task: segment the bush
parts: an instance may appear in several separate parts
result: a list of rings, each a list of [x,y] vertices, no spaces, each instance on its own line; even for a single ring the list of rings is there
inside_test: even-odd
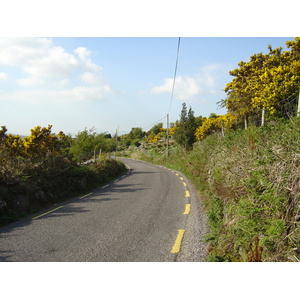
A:
[[[259,128],[253,127],[248,130],[238,131],[228,135],[224,138],[213,136],[199,143],[196,148],[196,152],[203,154],[199,156],[202,167],[201,173],[208,174],[207,178],[208,188],[214,196],[218,198],[223,205],[223,217],[221,221],[214,216],[220,209],[211,198],[207,205],[208,213],[212,227],[219,225],[221,229],[215,236],[214,254],[237,261],[246,259],[249,248],[249,243],[255,236],[259,236],[260,244],[264,248],[263,257],[265,261],[285,261],[294,260],[300,248],[299,239],[299,224],[297,217],[299,213],[300,171],[300,144],[299,131],[300,121],[296,119],[288,122],[284,122]]]
[[[214,134],[194,144],[194,149],[187,153],[175,147],[168,157],[159,155],[153,156],[144,154],[138,158],[165,165],[183,173],[194,183],[196,187],[203,195],[210,228],[210,232],[206,238],[210,249],[209,261],[247,261],[252,259],[253,250],[250,244],[258,240],[258,248],[262,247],[262,261],[300,261],[300,143],[300,119],[296,119],[274,123],[259,128],[251,127],[246,130],[227,131],[225,137]]]
[[[96,164],[88,166],[75,164],[63,157],[49,157],[39,164],[31,164],[28,161],[15,165],[24,166],[17,169],[13,167],[2,171],[0,175],[0,200],[6,203],[5,209],[0,210],[0,226],[6,223],[24,216],[24,214],[39,210],[48,207],[53,204],[84,193],[102,184],[106,183],[125,172],[126,168],[124,164],[119,161],[106,159]],[[19,201],[19,206],[16,206],[16,198],[20,199],[25,203],[29,204],[25,206]]]

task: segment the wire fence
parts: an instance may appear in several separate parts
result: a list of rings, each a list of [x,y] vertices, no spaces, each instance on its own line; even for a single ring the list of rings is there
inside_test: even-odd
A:
[[[299,97],[299,92],[295,92],[295,93],[290,96],[290,97],[282,99],[283,100],[278,101],[278,104],[276,108],[277,112],[275,115],[271,115],[266,111],[260,110],[255,113],[251,114],[248,118],[248,125],[251,125],[260,126],[273,121],[277,118],[288,119],[290,119],[296,116],[297,116],[298,105]]]
[[[283,117],[289,119],[297,115],[297,111],[298,105],[299,95],[300,94],[296,93],[290,97],[285,99],[280,102],[280,106],[279,106],[281,114]]]

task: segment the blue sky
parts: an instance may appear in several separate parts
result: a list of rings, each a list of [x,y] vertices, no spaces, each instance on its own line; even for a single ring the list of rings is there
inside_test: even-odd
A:
[[[63,1],[11,0],[1,3],[0,37],[58,37],[39,40],[19,38],[9,42],[0,38],[0,125],[6,125],[11,133],[27,135],[33,126],[53,124],[53,132],[63,131],[74,135],[79,131],[95,126],[98,132],[109,132],[114,134],[119,125],[120,133],[127,133],[134,126],[145,127],[166,116],[168,112],[171,94],[169,85],[174,73],[178,36],[182,37],[179,58],[175,95],[170,113],[170,122],[178,119],[184,101],[194,109],[196,115],[208,116],[212,111],[222,115],[225,110],[217,110],[217,102],[226,96],[222,91],[231,78],[228,74],[242,60],[246,61],[253,53],[266,52],[268,43],[275,47],[284,46],[286,41],[299,34],[299,14],[294,1],[288,0],[283,3],[257,0],[250,1],[222,0],[201,1],[193,0],[178,1],[156,0],[147,1],[123,0],[97,1],[93,0],[77,1]],[[152,265],[145,271],[145,265],[128,276],[128,268],[120,271],[120,265],[109,265],[100,265],[106,276],[120,274],[120,297],[128,292],[132,296],[131,282],[134,274],[143,274],[144,282],[149,278],[153,281]],[[242,291],[244,280],[252,271],[243,265],[242,269],[226,269],[226,276],[220,280],[222,296],[235,277]],[[208,280],[217,273],[211,266],[201,265],[201,272],[197,274],[197,283],[204,278],[208,293],[214,288],[215,281]],[[155,282],[169,287],[178,278],[178,272],[161,268],[164,280]],[[90,281],[88,285],[80,278],[81,293],[76,290],[76,295],[86,295],[86,291],[92,291]],[[277,272],[268,272],[263,285],[273,284]],[[109,280],[104,282],[109,293],[114,290],[115,280]],[[194,296],[199,290],[183,289],[185,296]],[[65,277],[76,281],[78,276],[76,272],[68,272]],[[43,281],[50,272],[37,269]],[[193,266],[189,264],[187,269],[180,269],[181,273],[191,270]],[[182,294],[175,288],[174,298]],[[5,271],[15,275],[10,266]],[[7,281],[5,285],[13,288],[11,281]],[[170,297],[170,288],[164,292]],[[82,38],[78,37],[106,37],[102,38]],[[23,274],[29,274],[27,268]]]
[[[94,127],[97,132],[106,132],[114,134],[119,127],[119,134],[129,132],[133,126],[147,130],[160,119],[166,127],[166,116],[169,110],[178,43],[178,37],[85,37],[81,38],[77,37],[31,38],[0,38],[0,115],[1,125],[7,125],[9,132],[26,136],[30,129],[37,125],[46,126],[52,123],[54,132],[62,131],[73,135],[85,129]],[[234,69],[240,61],[247,61],[251,54],[268,51],[267,47],[270,43],[274,48],[281,46],[285,48],[285,42],[294,39],[293,37],[260,37],[256,38],[250,37],[240,38],[236,37],[181,37],[178,65],[173,101],[170,111],[170,121],[172,122],[179,118],[183,102],[192,107],[196,116],[207,116],[211,113],[224,114],[227,110],[218,108],[217,102],[227,97],[223,90],[226,84],[231,81],[229,71]]]

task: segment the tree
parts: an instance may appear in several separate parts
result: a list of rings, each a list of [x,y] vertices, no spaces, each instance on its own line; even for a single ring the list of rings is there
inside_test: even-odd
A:
[[[254,84],[252,83],[257,81],[258,77],[255,71],[258,66],[263,58],[261,53],[256,56],[251,56],[250,60],[251,61],[247,63],[242,61],[238,65],[240,67],[229,72],[230,75],[235,77],[231,82],[227,84],[224,90],[228,94],[226,101],[226,107],[230,113],[231,113],[238,119],[243,118],[245,123],[245,129],[248,125],[248,118],[256,113],[256,111],[251,103],[254,95],[254,89],[249,87]]]
[[[176,142],[180,145],[186,150],[188,150],[192,149],[193,145],[196,140],[195,133],[195,131],[197,127],[196,120],[194,116],[194,112],[190,106],[189,111],[187,111],[186,103],[183,103],[180,118],[179,125],[177,129],[174,134],[174,138]]]
[[[136,139],[140,139],[143,138],[144,134],[144,131],[143,133],[142,128],[138,127],[134,127],[136,128],[132,128],[130,132],[128,137],[132,140]]]
[[[50,154],[54,156],[58,155],[62,153],[62,147],[64,140],[66,136],[61,131],[57,136],[51,133],[52,125],[48,125],[48,127],[37,126],[33,129],[31,129],[29,137],[24,137],[24,147],[26,155],[32,158],[44,158],[45,156]]]
[[[298,91],[300,83],[300,38],[295,38],[295,41],[288,41],[286,44],[290,51],[282,51],[282,47],[274,49],[269,45],[267,54],[258,53],[251,56],[249,62],[240,62],[238,68],[228,73],[235,77],[231,82],[227,84],[224,90],[227,94],[227,98],[225,104],[229,112],[233,114],[236,118],[245,120],[245,126],[247,128],[248,118],[259,113],[263,115],[266,113],[270,117],[274,116],[279,117],[283,117],[281,108],[283,101]]]
[[[17,135],[8,134],[5,139],[3,144],[5,148],[11,156],[24,156],[25,152],[24,141],[19,137],[21,136]]]
[[[7,130],[5,126],[2,126],[2,133],[0,130],[0,135],[2,134],[2,140],[1,145],[7,152],[11,156],[20,156],[29,158],[33,160],[43,160],[46,156],[51,156],[68,155],[68,148],[70,144],[70,139],[61,131],[56,135],[51,133],[52,124],[46,127],[37,126],[30,130],[30,135],[22,139],[19,135],[5,134]]]
[[[0,135],[0,143],[1,145],[4,139],[5,139],[7,130],[6,126],[1,126]]]
[[[96,133],[95,133],[93,128],[88,130],[85,128],[86,129],[78,133],[73,141],[70,149],[70,153],[73,154],[74,157],[77,161],[82,162],[82,161],[90,159],[94,151],[96,145],[95,144],[95,137]]]
[[[234,125],[236,121],[234,116],[229,113],[229,114],[222,115],[218,116],[217,115],[212,118],[203,118],[203,122],[201,126],[196,129],[196,131],[195,136],[198,141],[203,139],[207,137],[207,136],[216,132],[222,132],[222,136],[223,135],[226,128],[232,128]]]
[[[104,152],[110,152],[116,149],[116,140],[110,137],[112,136],[105,133],[98,133],[94,132],[94,128],[90,129],[86,129],[78,133],[72,143],[70,148],[70,152],[77,161],[80,162],[90,159],[94,156],[95,150],[98,154],[100,152],[100,148]]]
[[[163,127],[163,123],[159,123],[155,125],[150,129],[150,130],[149,132],[154,134],[155,135],[156,135],[160,132],[162,127]]]

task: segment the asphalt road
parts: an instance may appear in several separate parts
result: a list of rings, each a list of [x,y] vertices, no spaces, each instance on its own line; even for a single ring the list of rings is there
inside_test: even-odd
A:
[[[206,221],[204,215],[201,211],[201,206],[192,186],[184,176],[178,172],[144,162],[123,158],[129,168],[128,173],[107,185],[100,187],[88,194],[57,205],[45,211],[4,227],[0,231],[0,261],[40,262],[139,262],[205,261],[205,245],[202,240],[207,231]]]

